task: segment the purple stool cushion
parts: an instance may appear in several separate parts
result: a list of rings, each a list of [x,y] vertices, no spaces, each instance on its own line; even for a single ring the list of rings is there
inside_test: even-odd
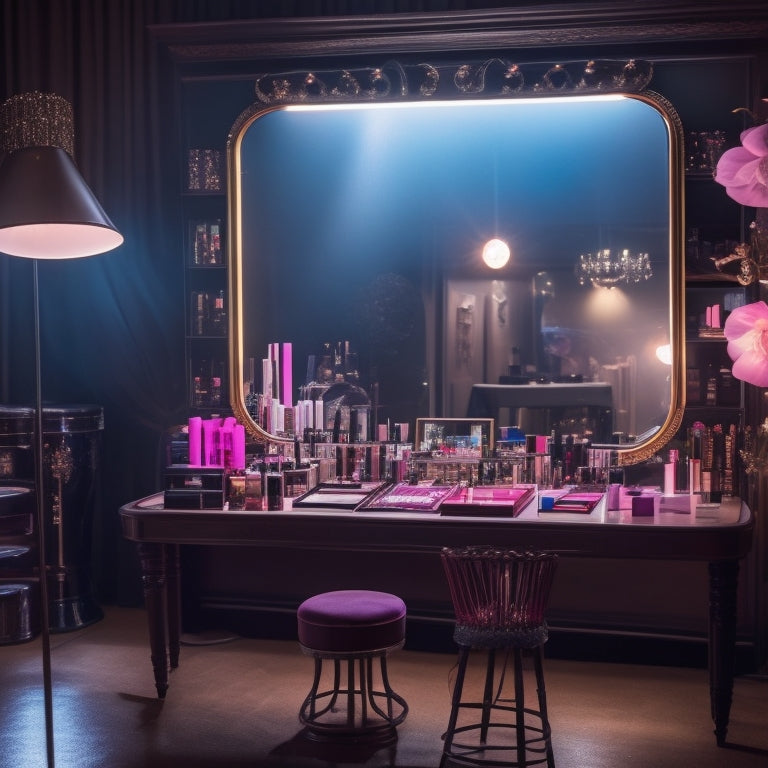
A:
[[[365,590],[338,590],[319,594],[305,600],[298,608],[298,638],[302,646],[313,651],[336,653],[352,652],[356,653],[382,649],[402,643],[405,635],[406,607],[401,598],[388,593]]]

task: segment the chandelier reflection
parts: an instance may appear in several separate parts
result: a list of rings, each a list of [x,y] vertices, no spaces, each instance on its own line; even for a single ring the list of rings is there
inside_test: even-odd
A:
[[[611,287],[621,283],[637,283],[648,279],[653,275],[648,253],[631,253],[628,249],[624,249],[614,254],[608,249],[603,249],[593,253],[581,254],[577,268],[578,281],[580,285],[590,284],[597,287]]]

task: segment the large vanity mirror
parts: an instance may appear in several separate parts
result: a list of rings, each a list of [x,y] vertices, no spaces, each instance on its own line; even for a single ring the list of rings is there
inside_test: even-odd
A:
[[[244,113],[233,128],[229,144],[230,251],[232,310],[231,398],[235,412],[257,438],[293,440],[290,422],[277,431],[264,419],[255,398],[263,389],[264,362],[271,344],[291,343],[292,365],[287,375],[293,402],[326,390],[337,376],[370,405],[367,435],[376,438],[376,424],[410,423],[420,417],[495,418],[496,427],[517,426],[525,433],[549,434],[553,427],[617,447],[623,464],[645,459],[665,444],[681,421],[683,393],[680,125],[671,107],[650,93],[559,88],[493,98],[386,97],[304,91],[299,103],[259,103]]]

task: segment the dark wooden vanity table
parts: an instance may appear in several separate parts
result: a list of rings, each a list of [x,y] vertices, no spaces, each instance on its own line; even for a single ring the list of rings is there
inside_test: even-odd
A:
[[[727,499],[718,507],[684,513],[661,510],[652,517],[632,517],[631,510],[605,511],[599,508],[589,515],[541,518],[533,504],[515,519],[448,517],[432,514],[400,512],[354,512],[307,509],[278,512],[164,510],[162,493],[123,506],[120,511],[123,536],[137,544],[141,565],[148,618],[152,660],[158,696],[166,696],[169,669],[178,666],[180,625],[179,600],[179,545],[205,545],[217,547],[263,547],[288,551],[331,550],[375,554],[383,552],[406,556],[438,554],[441,547],[491,541],[499,546],[539,548],[558,552],[563,558],[615,558],[633,561],[674,560],[707,563],[709,571],[709,664],[711,706],[718,746],[725,743],[732,696],[736,634],[736,602],[739,562],[751,549],[753,534],[753,514],[737,499]]]

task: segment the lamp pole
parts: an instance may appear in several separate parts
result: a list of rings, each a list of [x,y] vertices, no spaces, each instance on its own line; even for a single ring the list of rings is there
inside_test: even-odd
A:
[[[32,259],[33,277],[35,388],[35,479],[37,518],[36,524],[38,553],[40,614],[46,745],[47,765],[51,768],[55,765],[55,758],[53,724],[53,700],[47,570],[44,472],[44,432],[42,400],[39,305],[38,260]]]

